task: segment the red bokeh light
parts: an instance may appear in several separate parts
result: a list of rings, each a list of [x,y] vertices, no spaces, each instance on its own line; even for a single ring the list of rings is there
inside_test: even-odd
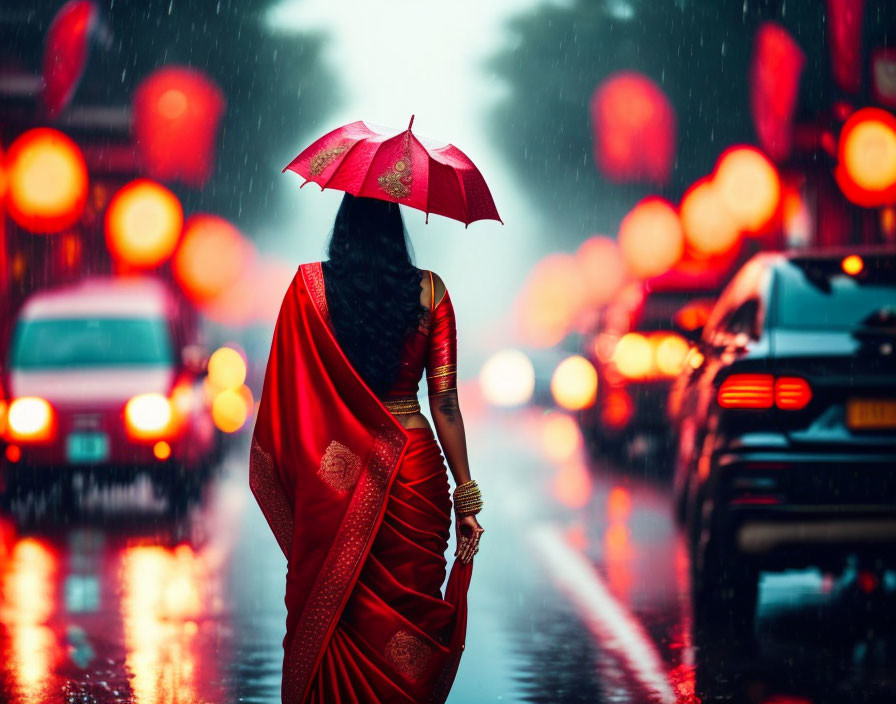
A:
[[[840,88],[848,93],[857,93],[861,89],[862,73],[862,55],[861,38],[864,8],[864,0],[827,0],[827,11],[826,15],[828,28],[827,33],[830,43],[832,73],[836,83]]]
[[[624,71],[612,75],[600,84],[591,98],[590,108],[594,137],[596,164],[605,177],[615,182],[646,181],[661,185],[668,181],[675,158],[677,124],[674,109],[662,89],[654,82],[642,74],[632,71]]]
[[[11,217],[24,229],[37,233],[55,233],[73,225],[82,215],[87,198],[88,178],[86,163],[78,145],[62,132],[49,128],[35,128],[20,135],[11,145],[7,156],[8,207]]]
[[[214,144],[220,119],[226,106],[223,94],[216,84],[202,72],[192,68],[166,67],[156,71],[141,82],[137,89],[134,100],[134,129],[146,168],[152,177],[162,180],[178,180],[193,186],[202,186],[210,176],[214,162]]]
[[[651,196],[637,204],[622,221],[619,231],[618,240],[627,267],[638,278],[647,278],[661,274],[670,269],[681,257],[683,250],[683,232],[679,217],[673,206],[663,199]]]
[[[792,146],[792,123],[798,96],[800,75],[805,63],[805,56],[797,43],[783,27],[773,22],[765,22],[760,26],[755,38],[750,77],[750,101],[753,120],[760,145],[775,161],[782,161],[789,156]]]

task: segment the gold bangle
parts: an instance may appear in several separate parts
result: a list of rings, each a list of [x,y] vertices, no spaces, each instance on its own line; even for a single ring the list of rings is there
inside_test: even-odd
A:
[[[475,480],[470,480],[459,485],[455,488],[453,496],[454,502],[455,512],[458,517],[464,517],[469,515],[473,515],[481,511],[484,505],[479,487]]]

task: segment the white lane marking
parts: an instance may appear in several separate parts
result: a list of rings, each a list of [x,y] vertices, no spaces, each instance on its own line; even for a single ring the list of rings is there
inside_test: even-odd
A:
[[[656,647],[637,619],[612,595],[587,559],[568,544],[560,530],[552,524],[542,524],[533,528],[528,537],[536,552],[547,568],[551,577],[578,607],[589,629],[604,647],[616,654],[642,687],[659,703],[675,704],[676,697]]]

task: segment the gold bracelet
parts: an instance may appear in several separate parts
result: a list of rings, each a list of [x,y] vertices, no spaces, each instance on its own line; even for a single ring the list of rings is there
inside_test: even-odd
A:
[[[457,486],[454,491],[453,498],[454,498],[455,512],[459,518],[479,513],[483,507],[483,501],[481,496],[481,492],[475,480],[470,480]]]

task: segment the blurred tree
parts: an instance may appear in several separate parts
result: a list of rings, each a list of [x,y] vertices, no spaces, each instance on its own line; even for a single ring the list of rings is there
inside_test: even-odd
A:
[[[711,171],[719,154],[730,144],[755,141],[748,100],[747,80],[755,30],[762,21],[775,20],[784,25],[806,52],[807,60],[800,88],[798,115],[815,115],[831,98],[823,4],[766,0],[575,0],[568,4],[546,4],[510,23],[512,39],[490,62],[490,68],[509,83],[509,94],[493,111],[492,134],[524,180],[523,186],[558,226],[553,235],[560,244],[573,245],[595,231],[614,234],[622,217],[639,199],[657,190],[642,185],[614,185],[601,177],[594,162],[592,131],[588,110],[590,96],[601,81],[618,70],[640,70],[664,89],[676,111],[678,124],[677,155],[669,185],[658,193],[676,202],[688,186]]]
[[[155,68],[170,64],[188,65],[204,71],[223,89],[227,102],[218,140],[214,172],[205,189],[195,190],[173,185],[187,212],[210,211],[245,226],[260,222],[270,215],[270,198],[281,169],[296,153],[302,131],[333,109],[338,91],[334,78],[320,60],[322,37],[315,35],[278,35],[264,25],[264,12],[270,3],[259,0],[108,0],[98,3],[112,39],[104,45],[92,47],[84,77],[72,105],[112,107],[130,105],[136,85]],[[0,65],[40,73],[44,36],[53,16],[63,4],[61,0],[31,0],[24,9],[0,9]]]

